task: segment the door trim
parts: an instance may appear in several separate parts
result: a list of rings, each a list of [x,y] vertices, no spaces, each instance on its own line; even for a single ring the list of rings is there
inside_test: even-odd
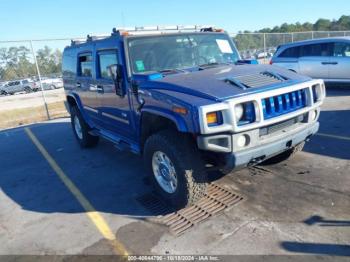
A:
[[[129,125],[129,120],[113,115],[103,112],[102,111],[102,115],[115,120],[122,122],[128,125]]]
[[[98,113],[98,110],[92,108],[87,106],[84,106],[84,109],[95,113]]]

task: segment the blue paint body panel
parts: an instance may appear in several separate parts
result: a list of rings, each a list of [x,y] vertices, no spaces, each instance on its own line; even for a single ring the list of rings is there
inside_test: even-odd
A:
[[[180,132],[186,132],[195,135],[200,134],[198,110],[200,106],[213,104],[230,99],[247,95],[285,87],[310,80],[310,78],[293,73],[281,68],[268,65],[259,65],[253,60],[240,60],[235,64],[220,64],[204,69],[194,67],[169,74],[155,72],[140,74],[133,74],[129,68],[128,53],[126,46],[126,37],[113,33],[112,36],[102,40],[88,41],[82,44],[74,44],[65,48],[63,55],[63,75],[64,87],[67,95],[75,100],[82,115],[90,127],[97,130],[102,134],[108,134],[114,140],[126,141],[136,151],[141,151],[141,136],[142,130],[141,121],[143,113],[148,113],[164,117],[172,121]],[[263,100],[265,106],[264,115],[266,119],[281,115],[305,106],[305,101],[303,93],[294,92],[288,94]],[[122,68],[122,80],[121,84],[124,96],[117,96],[113,80],[101,77],[99,69],[99,60],[103,54],[115,55],[115,59]],[[235,85],[226,81],[248,75],[261,74],[265,72],[270,72],[276,75],[283,76],[283,81],[252,88],[242,88],[243,85]],[[92,70],[90,77],[81,77],[77,76],[79,57],[86,54],[91,55]],[[173,111],[173,107],[181,107],[186,109],[188,113],[184,116]],[[251,119],[255,117],[252,113]]]

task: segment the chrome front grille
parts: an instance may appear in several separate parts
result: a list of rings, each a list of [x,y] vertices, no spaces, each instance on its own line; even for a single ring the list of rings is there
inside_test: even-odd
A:
[[[271,97],[261,99],[262,106],[264,119],[270,119],[282,115],[298,110],[302,108],[306,107],[307,103],[306,102],[306,96],[307,88],[298,90],[283,94]]]

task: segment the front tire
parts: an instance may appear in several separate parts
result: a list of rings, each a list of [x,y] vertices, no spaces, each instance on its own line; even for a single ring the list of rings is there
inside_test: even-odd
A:
[[[99,138],[98,136],[94,136],[88,133],[91,129],[85,121],[82,116],[79,110],[76,106],[72,106],[74,107],[71,107],[71,121],[73,132],[78,142],[82,148],[89,148],[94,147],[98,144]]]
[[[181,134],[171,130],[164,130],[149,137],[146,142],[144,148],[144,156],[145,166],[151,178],[153,184],[156,190],[164,200],[176,208],[181,208],[192,205],[205,195],[207,188],[207,175],[202,160],[194,142],[187,135]]]
[[[29,87],[25,87],[24,90],[27,94],[30,93],[32,93],[33,90]]]
[[[302,142],[294,147],[287,150],[288,151],[283,152],[280,154],[266,160],[261,163],[261,165],[270,165],[277,164],[281,162],[285,161],[295,156],[298,152],[302,151],[305,144],[305,142]]]

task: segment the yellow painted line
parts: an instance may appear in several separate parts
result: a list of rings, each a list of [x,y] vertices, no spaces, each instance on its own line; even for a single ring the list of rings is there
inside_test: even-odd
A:
[[[128,252],[124,246],[117,238],[108,225],[104,218],[99,214],[88,200],[75,185],[63,171],[56,162],[50,155],[44,147],[39,141],[34,134],[29,128],[25,128],[25,131],[40,152],[50,165],[51,167],[74,196],[85,210],[87,215],[105,239],[109,240],[109,241],[112,246],[115,253],[119,255],[123,255],[127,256]]]
[[[321,136],[327,137],[334,138],[342,140],[350,141],[350,137],[342,136],[335,135],[323,133],[316,133],[316,135]]]

